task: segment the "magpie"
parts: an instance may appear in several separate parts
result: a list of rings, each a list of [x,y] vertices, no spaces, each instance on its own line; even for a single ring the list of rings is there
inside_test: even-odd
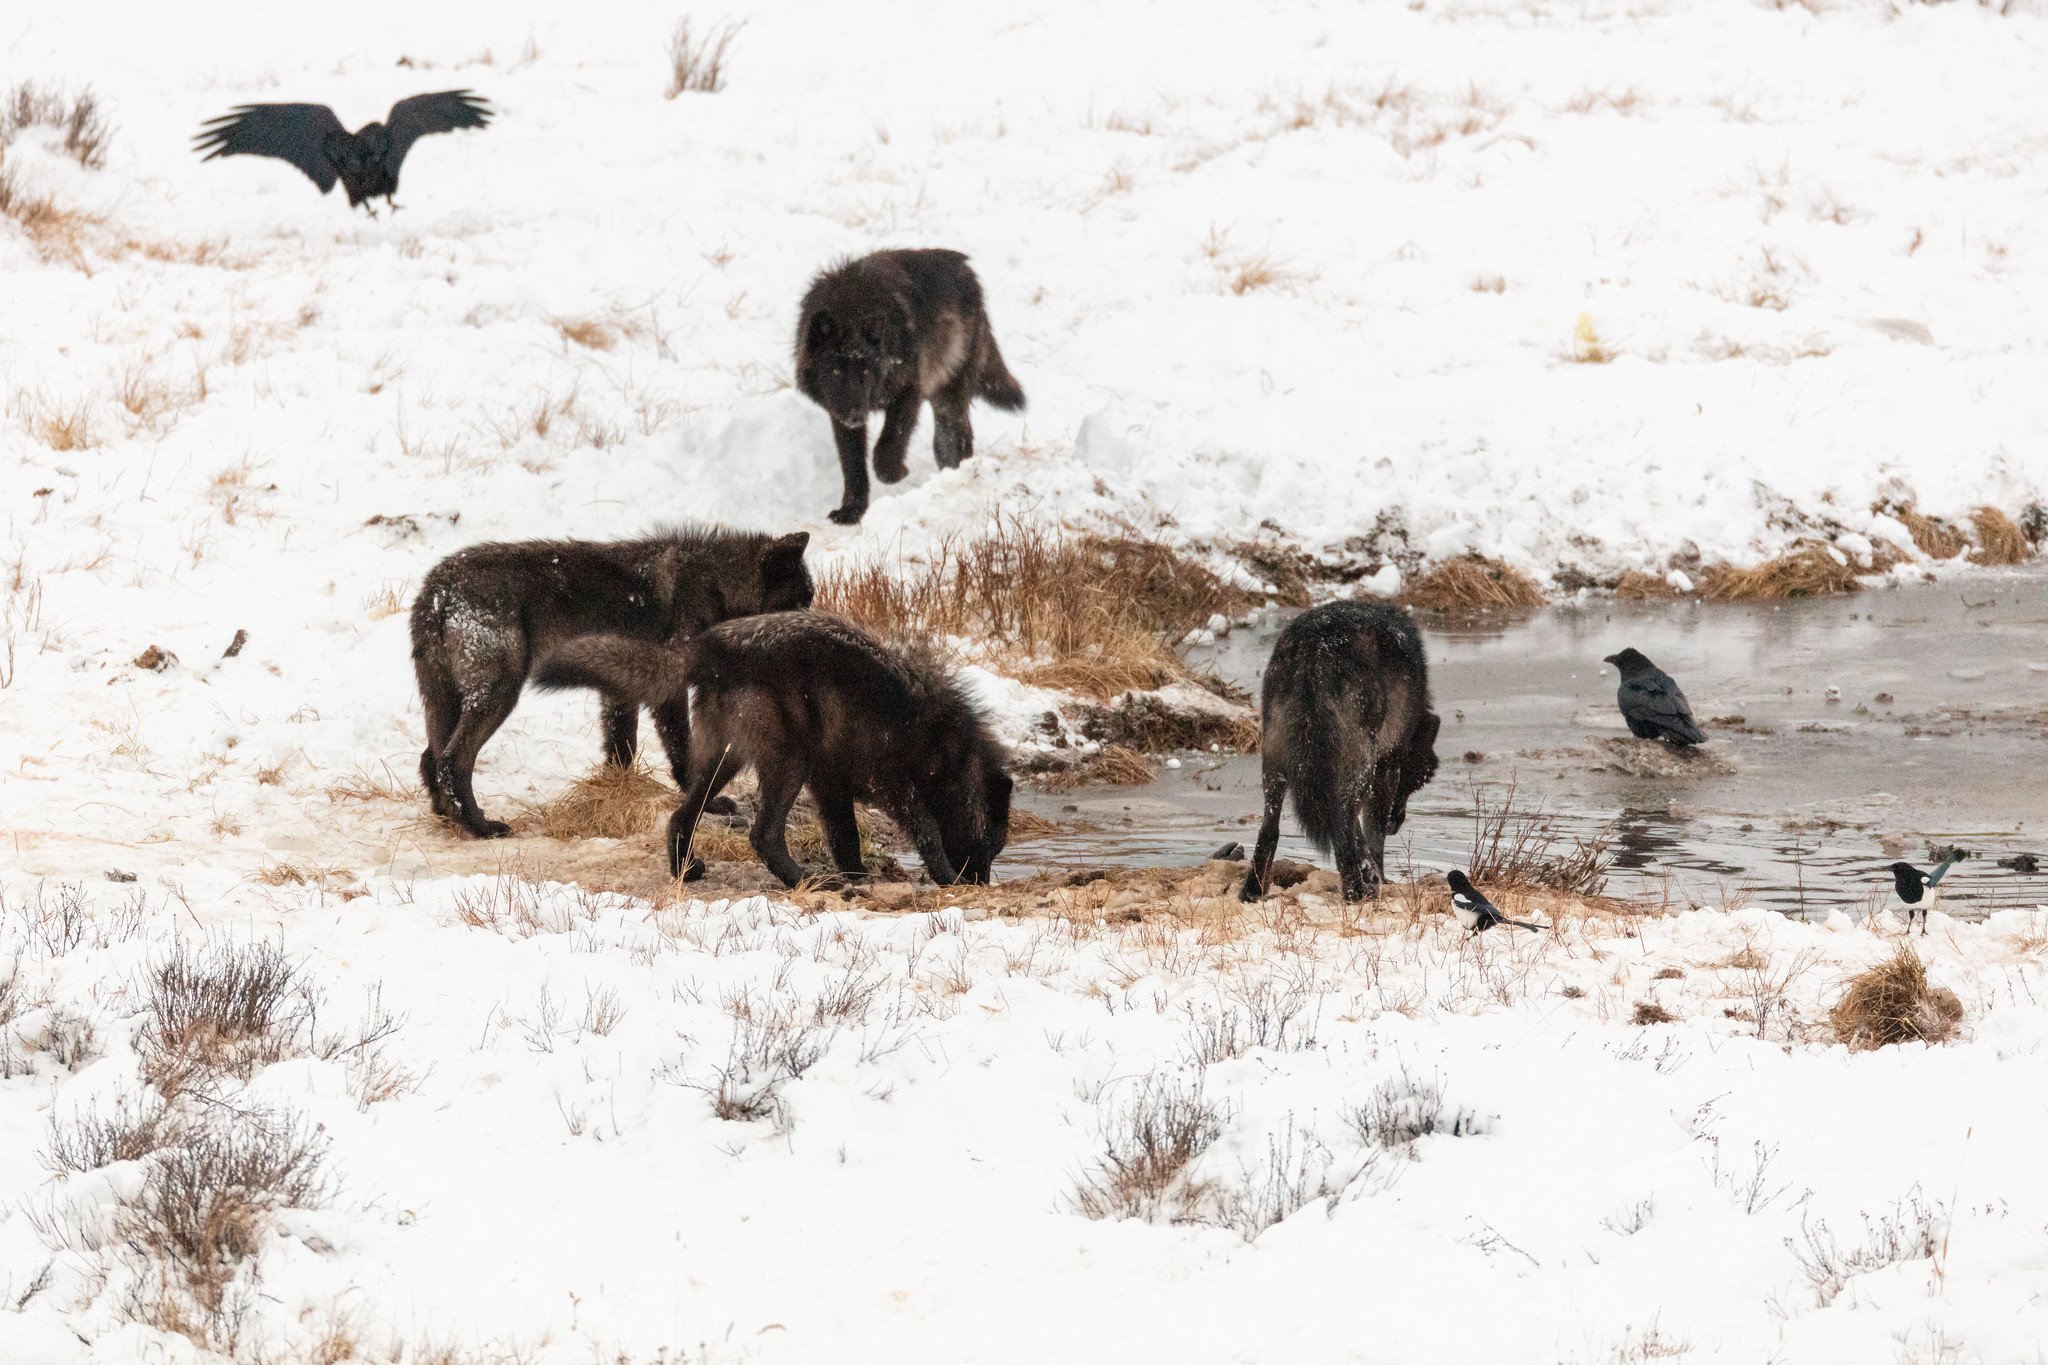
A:
[[[1893,876],[1896,893],[1907,908],[1906,915],[1909,933],[1916,914],[1920,921],[1922,937],[1927,934],[1927,912],[1940,902],[1939,883],[1961,855],[1956,851],[1950,851],[1932,873],[1924,872],[1904,861],[1893,862],[1888,868]]]
[[[1476,935],[1500,924],[1508,924],[1532,931],[1540,931],[1547,927],[1508,918],[1473,886],[1463,871],[1454,869],[1446,875],[1452,894],[1452,909],[1459,923]]]
[[[1675,681],[1634,648],[1627,648],[1602,660],[1617,667],[1621,680],[1617,695],[1618,705],[1632,735],[1642,739],[1661,739],[1681,748],[1701,744],[1708,739],[1695,723],[1686,698]]]

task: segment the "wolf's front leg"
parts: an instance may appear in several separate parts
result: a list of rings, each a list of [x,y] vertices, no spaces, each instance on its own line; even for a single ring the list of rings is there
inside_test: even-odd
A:
[[[837,524],[850,525],[860,523],[869,503],[869,477],[867,467],[867,442],[865,425],[849,427],[833,419],[832,429],[842,471],[843,493],[841,506],[829,514],[829,519]]]
[[[873,461],[875,475],[884,484],[893,484],[907,477],[907,446],[916,426],[918,410],[921,400],[913,387],[897,397],[886,409],[883,427],[875,445]]]

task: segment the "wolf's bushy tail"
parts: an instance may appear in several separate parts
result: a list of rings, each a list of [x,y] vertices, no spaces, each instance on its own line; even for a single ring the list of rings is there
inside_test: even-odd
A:
[[[977,378],[977,395],[983,400],[1000,409],[1011,411],[1022,410],[1026,405],[1026,397],[1020,383],[1007,368],[986,317],[981,322],[979,344],[980,366]]]
[[[687,652],[614,635],[593,635],[569,641],[545,655],[533,675],[533,683],[544,690],[588,688],[650,706],[670,702],[687,692]]]

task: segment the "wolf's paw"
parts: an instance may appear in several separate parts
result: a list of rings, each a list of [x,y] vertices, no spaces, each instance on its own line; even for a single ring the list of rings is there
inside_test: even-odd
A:
[[[889,457],[878,453],[874,461],[874,471],[876,479],[883,484],[895,484],[906,478],[908,472],[906,459],[900,455]]]
[[[1263,893],[1259,887],[1256,878],[1248,875],[1241,886],[1238,899],[1245,903],[1255,903],[1262,899]]]
[[[860,523],[867,509],[865,503],[857,506],[844,505],[828,513],[828,519],[835,524],[844,525],[856,525]]]
[[[509,837],[512,833],[510,825],[502,821],[482,818],[467,823],[470,830],[476,837],[486,839],[496,839]]]
[[[707,814],[729,817],[739,814],[739,809],[734,799],[729,796],[720,795],[712,798],[705,804],[705,810]]]

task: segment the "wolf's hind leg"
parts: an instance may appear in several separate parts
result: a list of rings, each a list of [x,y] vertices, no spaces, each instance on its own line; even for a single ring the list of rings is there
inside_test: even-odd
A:
[[[853,800],[841,790],[822,788],[814,781],[811,788],[829,849],[836,869],[847,876],[864,876],[866,871],[861,854],[861,842]]]
[[[792,807],[808,776],[803,770],[787,762],[775,762],[757,768],[759,807],[748,840],[761,861],[787,886],[794,888],[806,878],[806,871],[789,853],[786,843],[786,825]]]
[[[455,808],[455,817],[475,836],[487,838],[505,837],[511,833],[509,825],[486,817],[476,803],[473,790],[473,770],[481,748],[509,716],[516,705],[523,679],[498,682],[479,696],[467,700],[447,746],[437,756],[437,774],[443,794]]]
[[[607,695],[601,698],[601,722],[605,743],[605,758],[608,763],[621,768],[630,767],[637,753],[638,745],[638,703]]]
[[[426,746],[421,754],[419,772],[434,814],[453,819],[459,811],[448,797],[440,777],[437,755],[445,749],[458,723],[462,709],[460,694],[440,670],[421,663],[416,666],[423,706]]]
[[[907,446],[916,426],[921,400],[915,388],[910,388],[890,403],[886,410],[884,424],[874,447],[873,460],[875,477],[885,484],[897,483],[907,476]]]
[[[690,785],[689,768],[691,733],[687,701],[682,698],[649,707],[656,731],[668,760],[671,773],[679,791],[687,791]],[[705,814],[728,816],[737,814],[737,807],[731,797],[714,794],[708,797],[703,808]]]
[[[1287,790],[1287,781],[1283,772],[1273,772],[1266,775],[1263,786],[1264,804],[1263,818],[1252,857],[1251,864],[1240,892],[1241,901],[1250,902],[1259,900],[1266,892],[1272,862],[1276,851],[1281,817]]]

